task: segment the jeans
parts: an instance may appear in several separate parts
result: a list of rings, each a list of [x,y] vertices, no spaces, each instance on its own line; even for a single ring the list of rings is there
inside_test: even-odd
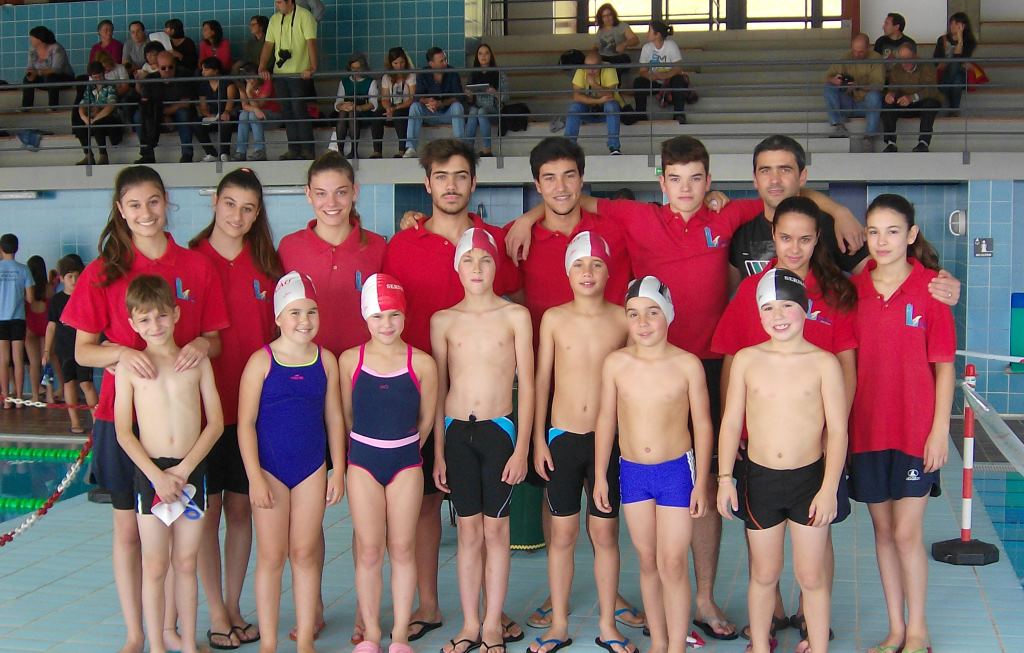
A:
[[[434,124],[441,124],[451,121],[454,139],[462,139],[464,135],[464,121],[462,117],[464,113],[463,105],[457,101],[439,111],[431,111],[423,104],[417,101],[411,105],[409,113],[409,123],[407,136],[408,146],[414,149],[418,147],[419,138],[423,123]]]
[[[564,136],[576,143],[582,122],[599,122],[603,120],[607,122],[607,129],[608,135],[607,144],[610,149],[620,149],[619,135],[620,129],[620,109],[617,101],[609,100],[599,107],[595,105],[587,105],[577,102],[572,103],[569,108]]]
[[[941,90],[947,101],[946,104],[952,110],[957,110],[960,106],[963,93],[967,83],[967,74],[966,69],[963,64],[955,60],[948,63],[943,71],[941,82],[944,86]]]
[[[274,78],[273,82],[275,94],[282,111],[282,119],[285,123],[289,151],[295,152],[312,153],[314,149],[314,135],[307,108],[310,99],[296,99],[309,97],[309,81],[298,78]]]
[[[280,119],[279,113],[264,110],[265,119],[261,120],[251,111],[241,111],[238,118],[239,122],[237,132],[235,149],[236,153],[244,154],[248,151],[249,137],[251,131],[253,151],[265,151],[266,145],[264,134],[265,124]]]
[[[465,136],[468,143],[472,146],[474,139],[479,125],[483,149],[490,150],[492,145],[491,130],[491,121],[490,116],[494,116],[498,114],[493,108],[474,106],[470,108],[469,115],[466,123]]]
[[[878,136],[881,118],[880,110],[882,103],[882,95],[880,91],[868,91],[862,101],[857,101],[842,87],[827,83],[824,88],[824,96],[828,110],[829,120],[832,125],[844,124],[849,117],[865,116],[867,122],[865,135]]]
[[[140,124],[140,151],[143,157],[153,157],[155,148],[158,144],[163,115],[163,103],[150,101],[142,103],[139,110]],[[175,123],[181,145],[181,153],[183,158],[191,158],[193,154],[192,140],[193,136],[193,125],[188,123],[198,122],[197,113],[190,107],[177,110],[168,117],[171,122]]]

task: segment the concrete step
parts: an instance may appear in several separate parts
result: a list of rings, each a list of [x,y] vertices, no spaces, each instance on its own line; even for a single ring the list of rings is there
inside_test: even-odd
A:
[[[979,40],[986,44],[995,43],[1020,43],[1024,42],[1024,21],[1011,21],[1001,22],[992,21],[982,23],[978,32],[979,36]]]

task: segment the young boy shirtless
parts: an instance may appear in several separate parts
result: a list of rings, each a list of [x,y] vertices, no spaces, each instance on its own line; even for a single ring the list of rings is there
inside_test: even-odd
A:
[[[430,320],[431,346],[438,368],[438,398],[434,480],[440,490],[449,493],[458,518],[458,579],[464,622],[462,629],[442,651],[446,653],[463,653],[483,645],[483,651],[505,651],[501,615],[507,589],[510,564],[509,504],[514,485],[525,479],[534,400],[534,374],[531,321],[526,308],[503,300],[492,291],[499,255],[495,239],[484,229],[466,229],[456,246],[454,263],[466,296],[450,309],[438,311]],[[512,420],[513,382],[518,377],[518,432]],[[483,589],[486,611],[481,627],[479,599]],[[481,562],[486,548],[486,574]]]
[[[118,442],[137,467],[135,482],[136,507],[143,557],[142,608],[152,653],[166,652],[162,634],[165,607],[164,584],[170,561],[174,560],[174,597],[181,630],[182,650],[188,653],[196,652],[197,586],[196,559],[202,533],[202,517],[206,507],[205,458],[223,430],[223,416],[209,359],[190,369],[177,369],[175,365],[179,350],[172,337],[180,314],[172,291],[163,278],[146,275],[134,279],[125,294],[132,328],[147,342],[145,351],[157,373],[149,380],[136,375],[128,364],[118,363],[115,376],[115,423]],[[133,431],[133,411],[138,424],[138,438]]]
[[[667,331],[675,315],[669,291],[656,277],[649,276],[634,280],[626,294],[626,315],[631,344],[609,355],[603,365],[600,404],[596,431],[594,501],[604,513],[612,510],[607,474],[617,427],[621,452],[619,480],[623,509],[640,564],[642,597],[651,635],[651,653],[682,653],[686,647],[691,598],[687,556],[695,520],[707,510],[706,475],[710,474],[712,431],[707,388],[702,364],[699,358],[667,342]],[[692,419],[694,435],[687,429],[688,416]]]
[[[617,629],[615,619],[619,565],[618,534],[618,448],[614,443],[606,476],[611,511],[599,511],[591,498],[595,475],[594,438],[600,394],[600,369],[606,356],[626,344],[627,326],[622,308],[606,300],[604,294],[610,272],[611,252],[606,241],[594,231],[582,231],[573,238],[565,252],[565,268],[574,297],[571,302],[548,309],[541,320],[537,361],[536,406],[534,416],[534,465],[538,474],[547,482],[546,495],[552,517],[548,556],[548,571],[551,597],[552,619],[550,628],[529,647],[532,653],[551,653],[572,643],[568,635],[569,598],[574,572],[574,550],[579,531],[580,494],[586,489],[588,533],[594,548],[594,576],[598,592],[600,612],[600,635],[595,642],[612,653],[634,653],[636,649]],[[547,424],[549,397],[551,413]]]
[[[807,298],[804,282],[792,271],[776,268],[768,272],[758,284],[756,295],[762,326],[772,340],[739,351],[733,361],[721,430],[717,504],[719,512],[729,520],[740,505],[737,497],[743,496],[742,512],[749,538],[751,569],[748,596],[751,638],[748,652],[767,653],[775,647],[770,632],[775,590],[784,563],[784,541],[787,524],[792,537],[795,575],[802,590],[811,651],[818,653],[828,651],[831,580],[827,568],[828,526],[837,516],[837,491],[846,456],[848,411],[841,368],[835,356],[807,342],[803,336]],[[745,470],[738,480],[739,492],[731,479],[744,420],[749,434]],[[823,460],[822,430],[828,426]]]

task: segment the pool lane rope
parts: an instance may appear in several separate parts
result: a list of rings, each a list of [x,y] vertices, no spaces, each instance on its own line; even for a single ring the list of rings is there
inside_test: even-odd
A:
[[[43,516],[47,513],[60,498],[78,474],[92,447],[92,440],[90,436],[79,452],[76,458],[71,464],[65,476],[54,492],[19,525],[14,529],[0,535],[0,549],[33,526]]]

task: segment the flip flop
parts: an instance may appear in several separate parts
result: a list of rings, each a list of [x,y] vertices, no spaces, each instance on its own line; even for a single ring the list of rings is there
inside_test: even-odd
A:
[[[693,624],[702,630],[707,637],[718,640],[729,641],[737,639],[740,635],[735,630],[731,633],[719,633],[715,631],[713,624],[721,625],[729,623],[723,620],[701,621],[694,619]]]
[[[544,609],[538,606],[526,621],[527,625],[532,628],[546,628],[550,626],[550,621],[544,622],[538,621],[541,619],[545,619],[552,613],[553,608]]]
[[[645,626],[645,623],[642,621],[639,623],[630,622],[619,618],[620,615],[628,613],[635,618],[640,618],[641,614],[641,611],[634,607],[626,607],[615,610],[614,615],[616,622],[624,626],[632,628],[640,628]]]
[[[801,640],[808,640],[808,632],[805,618],[802,614],[789,617],[789,625],[799,630]],[[835,638],[834,632],[830,627],[829,632],[829,641],[833,641]]]
[[[634,646],[630,647],[630,641],[628,638],[621,640],[602,640],[597,636],[593,642],[610,653],[638,653],[638,649]],[[624,650],[623,652],[617,651],[612,647],[619,646]]]
[[[249,623],[247,623],[242,626],[232,626],[232,632],[238,632],[238,639],[242,645],[252,643],[259,641],[261,636],[256,625]],[[257,628],[257,632],[255,638],[246,639],[245,636],[247,632],[251,628]]]
[[[318,639],[321,633],[326,627],[326,622],[322,620],[315,628],[313,637],[314,641]],[[297,641],[297,626],[293,627],[288,636],[293,641]]]
[[[868,653],[902,653],[903,647],[899,645],[888,645],[884,646],[879,646],[873,647],[869,649]]]
[[[451,653],[469,653],[481,647],[482,641],[477,641],[466,639],[457,640],[451,639],[449,641],[452,647]],[[468,644],[468,646],[460,651],[458,647],[463,644]],[[439,653],[445,653],[442,646]]]
[[[357,645],[364,641],[365,630],[364,626],[358,623],[354,623],[352,633],[350,636],[350,644]]]
[[[507,644],[517,642],[523,640],[525,636],[525,633],[522,629],[520,625],[511,619],[508,623],[502,624],[503,636],[503,642]],[[509,634],[514,627],[521,629],[519,633],[515,635]]]
[[[221,650],[234,650],[240,647],[239,646],[230,644],[232,631],[229,630],[227,633],[215,632],[212,629],[207,631],[206,635],[210,649]],[[222,638],[230,642],[226,645],[222,644],[216,644],[213,640],[215,637]]]
[[[86,430],[82,427],[69,427],[68,432],[72,434],[85,434]],[[213,633],[214,636],[223,635],[222,633]]]
[[[383,651],[379,644],[364,640],[358,644],[353,648],[352,653],[383,653]]]
[[[905,651],[902,653],[932,653],[932,646],[927,646],[911,651]]]
[[[411,642],[419,640],[428,633],[443,626],[443,622],[430,622],[422,620],[415,620],[410,622],[409,627],[418,626],[421,628],[417,632],[408,636],[408,641]]]
[[[530,653],[540,653],[540,649],[550,644],[554,644],[556,645],[543,653],[555,653],[561,649],[571,646],[573,642],[572,638],[568,638],[564,640],[556,639],[555,638],[543,640],[539,637],[535,637],[535,642],[538,646],[538,649],[529,648]]]
[[[702,648],[706,645],[706,641],[695,631],[691,631],[691,633],[687,637],[686,646],[691,648],[698,649]]]
[[[770,636],[775,638],[777,631],[787,629],[793,625],[790,617],[776,617],[773,615],[772,620],[772,624],[770,628]],[[750,640],[749,623],[739,631],[741,637],[746,640]]]
[[[489,645],[485,643],[481,642],[482,646],[481,650],[485,652],[494,649],[500,649],[502,653],[507,653],[506,646],[504,642],[497,644],[493,645]]]

